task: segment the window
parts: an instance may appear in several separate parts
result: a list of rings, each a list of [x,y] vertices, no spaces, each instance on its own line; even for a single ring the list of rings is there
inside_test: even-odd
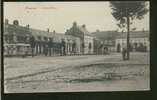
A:
[[[8,39],[9,43],[13,43],[13,35],[8,35],[8,36],[9,41]]]
[[[8,42],[8,35],[5,35],[4,37],[4,41],[7,42]]]
[[[38,40],[41,40],[41,36],[38,36]]]
[[[44,37],[44,40],[47,41],[47,37]]]
[[[92,48],[92,44],[90,42],[88,47],[89,47],[90,50]]]

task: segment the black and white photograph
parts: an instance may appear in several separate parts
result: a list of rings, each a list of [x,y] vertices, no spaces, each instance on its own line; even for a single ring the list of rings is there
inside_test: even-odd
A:
[[[26,93],[69,92],[92,92],[123,91],[149,91],[150,89],[150,1],[98,1],[82,2],[84,1],[74,2],[70,1],[64,2],[59,2],[3,2],[3,55],[4,63],[3,67],[4,85],[4,93]]]

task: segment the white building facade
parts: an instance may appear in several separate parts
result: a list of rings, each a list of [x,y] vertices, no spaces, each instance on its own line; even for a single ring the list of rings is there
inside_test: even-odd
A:
[[[94,39],[92,36],[88,35],[85,34],[84,39],[84,43],[85,47],[84,50],[84,54],[93,54],[94,49],[94,45],[93,40],[94,42],[93,38]]]
[[[132,50],[130,51],[140,51],[140,49],[144,49],[146,51],[150,51],[150,45],[149,32],[148,31],[144,32],[140,31],[142,32],[138,32],[130,33],[130,37],[129,44],[130,42],[130,47]],[[124,47],[125,49],[127,45],[126,34],[125,36],[123,35],[119,35],[116,39],[115,41],[116,45],[115,49],[120,52],[120,50],[121,52]],[[122,33],[125,34],[127,33]]]
[[[94,38],[88,30],[87,30],[85,25],[79,26],[78,26],[76,22],[74,22],[72,27],[71,28],[67,30],[65,34],[68,35],[75,36],[73,37],[78,37],[80,40],[80,44],[77,45],[79,50],[77,51],[80,51],[81,54],[93,54],[94,52]]]

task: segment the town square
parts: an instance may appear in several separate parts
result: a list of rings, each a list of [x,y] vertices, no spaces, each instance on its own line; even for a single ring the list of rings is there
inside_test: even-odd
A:
[[[61,57],[63,56],[56,57],[50,58],[52,57],[44,57],[43,61],[43,57],[31,58],[27,58],[23,59],[19,58],[6,58],[7,63],[6,61],[4,64],[5,71],[4,75],[5,73],[6,87],[4,88],[10,92],[20,93],[39,92],[58,92],[62,91],[63,92],[88,91],[133,91],[138,90],[136,91],[145,90],[149,90],[149,84],[150,86],[149,77],[149,59],[148,54],[144,53],[133,53],[130,61],[125,62],[121,59],[121,55],[117,54],[113,54],[104,56],[105,55],[97,55],[75,56],[71,56]],[[116,74],[112,76],[108,76],[112,74]],[[145,59],[140,59],[143,58]]]
[[[4,93],[25,93],[48,92],[73,92],[96,91],[143,91],[150,90],[150,42],[149,19],[149,2],[139,1],[141,2],[128,2],[118,1],[116,2],[53,2],[49,3],[45,2],[44,3],[22,2],[18,3],[14,2],[4,2],[4,28],[3,37],[4,39],[3,44],[4,50],[3,54],[4,58]],[[17,12],[21,12],[21,14],[16,13]],[[106,8],[106,11],[102,10]],[[12,11],[16,12],[13,14]]]

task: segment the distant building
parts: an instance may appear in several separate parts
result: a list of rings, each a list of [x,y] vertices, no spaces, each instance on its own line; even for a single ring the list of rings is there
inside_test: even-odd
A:
[[[113,31],[101,31],[97,30],[97,31],[92,33],[93,35],[94,36],[102,41],[103,41],[103,48],[106,48],[107,47],[109,51],[114,51],[121,52],[123,48],[126,48],[126,40],[127,34],[126,32],[122,32],[121,34],[121,32]],[[150,50],[150,46],[148,45],[150,45],[149,36],[149,31],[137,31],[133,32],[130,32],[130,51],[148,51]]]
[[[85,25],[79,26],[78,26],[76,22],[74,22],[72,27],[71,28],[67,30],[65,34],[67,35],[71,35],[77,37],[79,37],[81,41],[80,44],[81,44],[80,47],[81,52],[85,54],[93,54],[94,48],[93,44],[94,46],[94,39],[90,32],[87,30]]]
[[[28,27],[24,26],[20,26],[18,20],[14,20],[13,23],[14,24],[9,24],[9,22],[6,18],[4,25],[3,39],[4,47],[4,55],[16,55],[24,53],[20,51],[23,51],[23,49],[28,48],[29,50],[29,37],[31,36],[31,32],[30,32]],[[23,47],[20,46],[23,45]]]
[[[126,37],[127,33],[124,32],[122,33],[115,31],[102,31],[96,30],[98,31],[90,33],[87,29],[85,25],[80,26],[75,22],[74,21],[73,26],[64,33],[59,33],[55,32],[55,29],[52,33],[49,29],[43,30],[36,29],[30,28],[30,25],[22,26],[19,24],[18,20],[13,20],[13,24],[9,24],[9,20],[6,19],[4,25],[4,55],[17,55],[21,53],[23,54],[22,50],[23,51],[24,51],[28,54],[29,51],[31,51],[31,54],[38,55],[63,55],[84,54],[105,54],[111,52],[121,52],[123,48],[126,48]],[[134,32],[130,32],[130,51],[149,51],[150,49],[149,31],[138,31]]]
[[[4,25],[4,41],[5,51],[5,55],[12,55],[14,52],[14,55],[18,54],[19,50],[19,46],[16,46],[20,44],[21,46],[23,45],[30,44],[30,38],[33,37],[34,39],[34,51],[33,51],[35,55],[42,55],[45,53],[48,43],[50,40],[52,41],[51,46],[52,51],[51,49],[53,55],[60,55],[62,50],[63,50],[62,47],[63,46],[62,41],[66,42],[65,43],[65,48],[64,50],[66,54],[80,54],[80,38],[70,35],[66,35],[63,33],[56,33],[55,31],[51,32],[50,32],[48,28],[46,31],[35,29],[30,28],[30,26],[29,25],[23,26],[20,25],[18,21],[18,20],[13,21],[13,24],[9,24],[8,21],[7,19]]]
[[[104,54],[104,48],[103,41],[102,41],[99,39],[95,37],[94,38],[94,52],[93,50],[94,54]]]
[[[149,31],[137,31],[133,32],[130,32],[130,42],[129,40],[130,44],[130,51],[149,51],[150,49],[150,44],[149,35],[150,35]],[[118,52],[122,51],[122,48],[126,48],[126,37],[127,33],[125,32],[121,33],[118,33],[118,34],[115,41],[116,41],[116,48],[115,48]]]
[[[97,30],[96,32],[92,32],[92,35],[101,41],[102,45],[102,49],[104,50],[105,49],[109,52],[114,52],[115,50],[115,41],[117,33],[116,31],[101,31]]]
[[[4,25],[4,41],[5,45],[7,42],[8,44],[11,43],[23,43],[28,42],[28,39],[31,34],[31,32],[30,32],[28,27],[22,26],[20,26],[18,21],[16,20],[12,23],[14,24],[9,24],[7,19]]]

